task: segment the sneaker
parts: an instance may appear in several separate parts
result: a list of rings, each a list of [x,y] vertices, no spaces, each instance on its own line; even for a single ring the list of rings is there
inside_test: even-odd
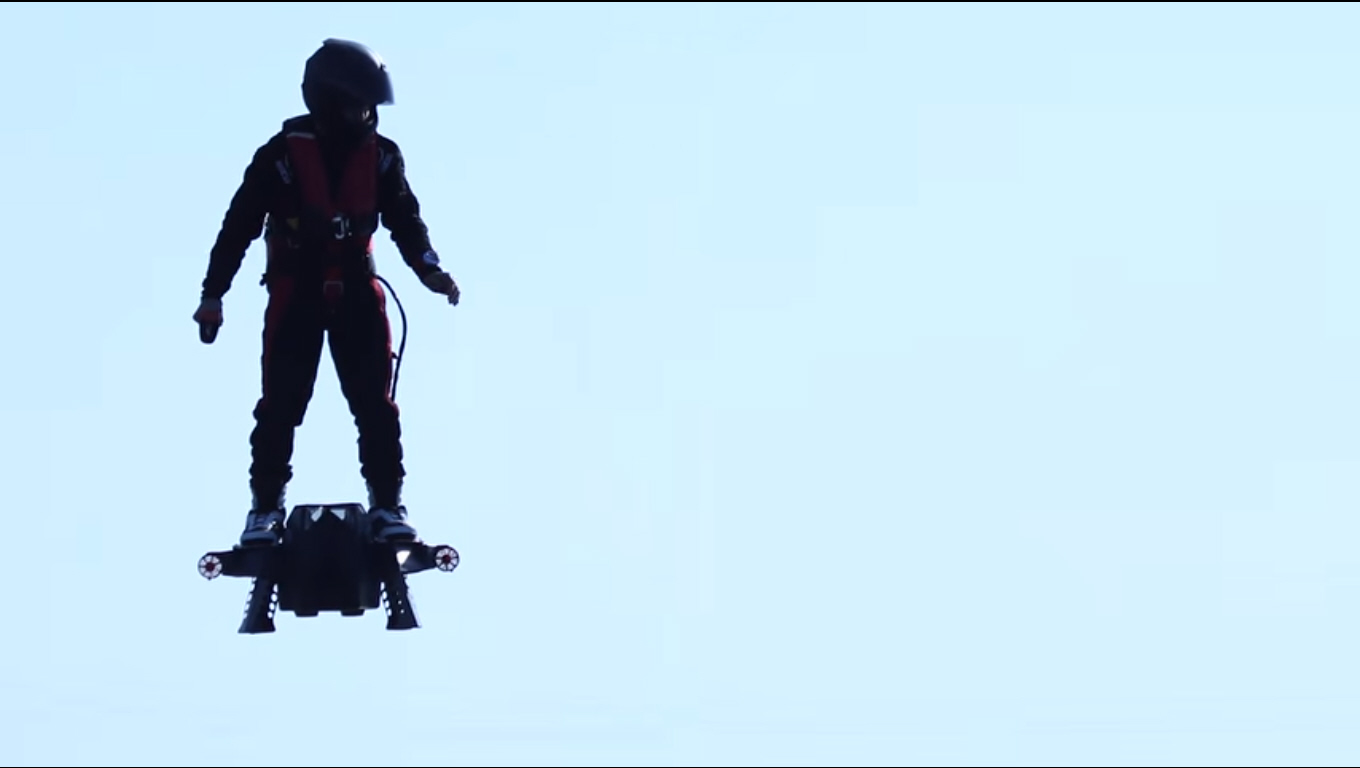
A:
[[[259,487],[252,483],[252,506],[239,542],[244,546],[274,545],[281,542],[286,517],[285,506],[285,490],[281,487]]]
[[[285,514],[283,509],[253,511],[248,513],[245,528],[239,539],[242,546],[268,546],[280,543],[285,521]]]
[[[368,516],[370,521],[373,539],[378,542],[397,541],[416,541],[418,532],[406,521],[407,513],[405,507],[399,504],[393,507],[378,507],[370,510]]]

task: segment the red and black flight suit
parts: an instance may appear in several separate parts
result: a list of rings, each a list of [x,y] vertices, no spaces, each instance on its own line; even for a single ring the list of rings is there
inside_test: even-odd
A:
[[[269,255],[263,280],[270,294],[263,329],[262,393],[254,412],[257,424],[250,436],[252,455],[250,478],[257,508],[273,508],[290,479],[295,429],[301,425],[314,389],[323,343],[327,338],[341,388],[357,427],[361,474],[370,486],[372,507],[397,505],[404,471],[398,408],[389,396],[394,359],[383,290],[374,275],[372,238],[380,224],[388,230],[405,263],[422,279],[441,270],[417,201],[406,180],[403,156],[393,140],[375,133],[356,146],[330,146],[319,140],[309,116],[286,120],[282,130],[257,150],[226,212],[202,286],[204,298],[220,298],[228,291],[250,244],[264,233]]]

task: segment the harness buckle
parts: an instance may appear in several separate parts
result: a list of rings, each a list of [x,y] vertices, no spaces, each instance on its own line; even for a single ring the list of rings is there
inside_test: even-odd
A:
[[[328,303],[333,305],[342,298],[344,291],[344,285],[341,280],[331,279],[324,282],[323,287],[323,294]]]
[[[333,237],[337,240],[342,240],[346,239],[352,235],[352,227],[350,218],[343,214],[336,214],[331,221],[333,229]]]

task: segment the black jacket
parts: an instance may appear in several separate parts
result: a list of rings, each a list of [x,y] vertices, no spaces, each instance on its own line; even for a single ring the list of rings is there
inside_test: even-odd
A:
[[[285,135],[293,129],[310,128],[310,118],[303,116],[287,120],[282,129],[257,149],[236,192],[231,200],[209,257],[209,263],[202,287],[203,298],[220,298],[228,292],[252,242],[261,236],[268,215],[284,186],[284,178],[280,171],[288,151]],[[380,133],[377,138],[380,160],[378,207],[381,224],[387,229],[403,260],[421,278],[440,269],[438,258],[431,244],[427,227],[420,214],[419,203],[406,178],[404,159],[397,144]],[[339,168],[345,157],[323,147],[332,184],[340,178]]]

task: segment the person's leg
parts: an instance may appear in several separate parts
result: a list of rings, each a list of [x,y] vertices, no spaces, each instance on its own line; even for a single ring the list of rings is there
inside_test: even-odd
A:
[[[252,458],[250,470],[252,507],[240,542],[248,544],[277,542],[284,522],[284,491],[292,476],[291,462],[296,428],[302,424],[314,387],[323,343],[324,325],[318,298],[300,291],[290,279],[279,279],[272,283],[264,322],[261,368],[262,393],[254,410],[256,425],[250,435]]]
[[[390,396],[394,356],[384,294],[377,279],[370,279],[348,283],[330,337],[330,346],[340,384],[358,431],[358,449],[361,473],[369,488],[369,504],[376,537],[380,539],[414,539],[416,532],[405,520],[406,512],[401,499],[401,490],[405,474],[399,409]]]

